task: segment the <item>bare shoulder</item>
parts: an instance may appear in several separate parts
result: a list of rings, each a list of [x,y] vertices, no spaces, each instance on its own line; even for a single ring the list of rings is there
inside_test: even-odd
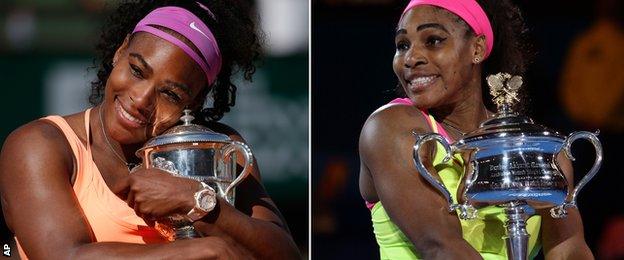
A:
[[[461,238],[461,226],[456,216],[446,211],[446,200],[419,173],[413,164],[414,146],[416,139],[413,133],[424,133],[431,132],[426,118],[416,107],[405,105],[384,106],[377,110],[369,117],[362,130],[359,147],[361,163],[360,180],[360,193],[369,202],[381,202],[389,217],[409,239],[420,253],[431,249],[431,245],[445,247],[454,252],[470,250],[470,246]],[[429,169],[433,169],[431,157],[435,146],[427,143],[418,155]],[[419,221],[413,221],[413,216],[418,216]]]
[[[394,182],[406,182],[405,177],[413,174],[411,165],[413,148],[415,141],[414,133],[420,133],[431,132],[428,123],[420,110],[413,106],[398,104],[389,104],[381,107],[372,113],[363,126],[359,142],[360,172],[359,184],[361,195],[368,201],[374,202],[380,200],[379,191],[384,187],[395,187]],[[429,158],[425,155],[430,152],[432,146],[426,144],[424,158]],[[418,187],[419,181],[411,187]]]
[[[31,162],[36,162],[36,160],[57,160],[62,158],[66,165],[72,166],[71,149],[65,137],[60,129],[47,120],[35,120],[20,127],[15,130],[5,139],[0,157],[0,168],[5,168],[7,163],[14,163],[26,160],[26,163]]]
[[[32,258],[43,258],[53,255],[68,255],[74,252],[76,246],[93,241],[88,223],[85,219],[71,184],[71,176],[73,172],[74,159],[70,144],[60,129],[48,120],[38,120],[29,123],[13,131],[5,141],[0,156],[0,194],[2,198],[4,216],[7,225],[16,236],[25,252]],[[53,238],[43,236],[39,234],[64,234]]]
[[[73,172],[74,156],[68,141],[60,129],[47,120],[35,120],[20,127],[15,130],[5,139],[0,156],[0,187],[5,188],[5,184],[9,185],[26,184],[36,182],[42,182],[49,181],[51,177],[69,181]]]
[[[397,156],[397,153],[405,154],[409,153],[410,147],[413,143],[414,138],[413,133],[418,133],[428,131],[428,124],[422,114],[416,107],[402,104],[388,104],[379,108],[372,113],[365,122],[359,137],[359,154],[361,161],[361,170],[366,175],[376,172],[370,168],[375,164],[389,162],[380,154]]]
[[[0,193],[2,197],[6,222],[11,228],[13,223],[18,220],[11,214],[24,208],[21,203],[27,203],[27,198],[37,199],[37,194],[43,202],[48,194],[42,191],[55,182],[70,182],[73,164],[73,159],[71,149],[62,132],[49,122],[42,120],[37,120],[26,124],[13,131],[5,140],[0,155]],[[35,189],[39,192],[31,192]]]
[[[408,138],[413,138],[412,135],[413,132],[421,133],[429,131],[428,123],[420,111],[416,107],[400,104],[388,104],[379,108],[372,113],[365,122],[360,135],[360,152],[367,147],[379,145],[382,142],[386,142],[397,138],[401,139]]]

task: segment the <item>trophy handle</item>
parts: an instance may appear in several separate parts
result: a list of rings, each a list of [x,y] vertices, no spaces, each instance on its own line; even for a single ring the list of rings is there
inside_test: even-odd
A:
[[[231,143],[224,146],[223,151],[224,157],[228,156],[232,153],[237,151],[243,154],[245,160],[244,167],[241,173],[227,188],[225,192],[224,196],[227,196],[232,190],[234,188],[245,178],[250,174],[253,168],[253,161],[254,163],[253,155],[250,148],[244,143],[237,141],[232,141]]]
[[[551,209],[551,217],[558,218],[564,217],[568,214],[566,208],[572,207],[576,207],[576,198],[579,191],[595,176],[602,164],[603,152],[602,146],[597,136],[599,132],[593,133],[585,131],[571,133],[565,141],[563,147],[565,155],[573,162],[575,159],[571,152],[571,144],[578,139],[586,139],[590,141],[594,147],[596,152],[596,155],[594,164],[588,173],[580,181],[573,190],[571,199],[558,206]]]
[[[431,185],[441,192],[447,201],[448,205],[448,211],[453,213],[456,209],[460,209],[460,218],[465,219],[475,218],[476,214],[476,210],[470,205],[458,204],[454,204],[453,199],[451,194],[441,181],[439,181],[432,173],[427,170],[419,156],[419,152],[424,143],[435,140],[442,144],[447,153],[442,162],[447,162],[452,159],[453,149],[449,144],[444,137],[436,133],[423,134],[413,133],[416,138],[416,142],[413,148],[413,157],[414,163],[421,176],[425,178]]]

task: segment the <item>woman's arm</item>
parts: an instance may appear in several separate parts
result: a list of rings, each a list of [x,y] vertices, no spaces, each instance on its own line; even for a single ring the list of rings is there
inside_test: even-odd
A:
[[[415,138],[412,133],[415,130],[419,132],[429,132],[425,121],[419,111],[414,108],[406,106],[390,106],[376,112],[368,119],[363,128],[360,138],[359,148],[361,161],[372,177],[377,195],[392,220],[407,236],[424,259],[480,259],[480,255],[462,238],[461,226],[455,213],[449,213],[447,203],[439,191],[433,188],[426,180],[422,178],[414,167],[412,154]],[[427,161],[431,161],[432,156],[427,153],[419,155]],[[433,151],[431,145],[427,151]],[[369,174],[364,171],[360,174]]]
[[[223,199],[219,199],[216,209],[205,218],[195,224],[198,229],[207,234],[225,234],[248,249],[255,256],[260,259],[300,259],[301,257],[297,247],[280,212],[263,187],[257,161],[255,159],[251,174],[236,188],[236,208],[232,206]],[[244,139],[233,129],[223,124],[214,123],[210,127],[214,130],[228,135],[233,140],[245,143]],[[244,159],[239,155],[237,164],[244,165]]]
[[[221,254],[229,256],[245,254],[235,247],[226,247],[227,242],[219,239],[206,239],[190,241],[181,241],[167,244],[147,245],[116,243],[94,243],[94,238],[88,222],[83,214],[75,196],[70,179],[75,165],[70,146],[65,138],[56,127],[41,121],[35,121],[16,130],[5,140],[0,157],[0,188],[5,219],[9,227],[15,234],[24,250],[30,259],[90,259],[106,257],[135,259],[142,258],[156,259],[161,258],[178,258],[182,257],[190,259],[209,258]]]
[[[255,161],[252,172],[236,189],[236,208],[232,206],[221,198],[218,198],[217,206],[206,216],[194,224],[195,229],[206,236],[217,236],[231,243],[240,245],[258,259],[297,259],[301,258],[297,248],[279,211],[262,186],[259,171]],[[183,178],[174,177],[158,170],[150,170],[142,169],[131,174],[126,182],[115,189],[128,191],[126,200],[130,206],[134,208],[138,215],[143,217],[147,221],[164,217],[174,213],[179,214],[186,214],[195,204],[193,194],[201,187],[197,181]],[[232,129],[222,124],[210,127],[219,132],[227,134],[234,140],[244,142],[241,136]],[[239,166],[244,163],[242,158],[238,158]]]
[[[559,219],[551,218],[549,209],[537,211],[542,217],[541,232],[545,258],[550,260],[563,259],[594,259],[591,251],[585,241],[582,220],[577,208],[568,208],[568,213],[567,217]],[[558,163],[568,182],[568,188],[571,192],[574,187],[574,180],[573,169],[570,160],[560,154],[557,159]]]
[[[246,250],[237,245],[219,237],[204,237],[193,239],[176,241],[168,244],[135,244],[111,242],[104,242],[84,244],[76,248],[73,255],[68,255],[66,259],[83,259],[87,260],[94,259],[163,259],[221,259],[225,260],[234,259],[248,259],[251,257]],[[47,257],[46,259],[52,258],[56,259],[56,257]]]
[[[237,189],[236,202],[238,209],[232,206],[224,200],[219,197],[217,207],[203,219],[195,223],[196,229],[205,234],[229,237],[246,248],[258,259],[301,259],[300,254],[277,208],[266,194],[259,181],[258,172],[256,168],[248,178],[247,183],[242,183]]]

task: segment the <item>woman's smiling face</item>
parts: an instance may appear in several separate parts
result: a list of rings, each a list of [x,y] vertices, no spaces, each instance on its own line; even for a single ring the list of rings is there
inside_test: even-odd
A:
[[[206,80],[205,75],[199,66],[180,48],[152,34],[139,32],[125,41],[114,56],[115,65],[106,83],[105,96],[103,103],[106,127],[111,137],[122,143],[129,144],[145,142],[149,138],[160,133],[172,126],[178,121],[182,110],[186,107],[201,105],[201,100],[205,93]]]
[[[405,14],[398,25],[395,40],[396,51],[393,61],[393,69],[407,95],[418,108],[430,108],[435,107],[458,100],[462,96],[461,91],[465,85],[473,80],[476,50],[476,38],[467,25],[457,16],[443,9],[427,5],[414,7]]]

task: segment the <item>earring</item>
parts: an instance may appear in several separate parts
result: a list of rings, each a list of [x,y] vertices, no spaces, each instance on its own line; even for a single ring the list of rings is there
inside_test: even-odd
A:
[[[114,68],[116,64],[116,61],[112,61],[111,64]]]
[[[474,63],[478,64],[480,61],[480,59],[479,58],[475,58],[474,61]]]

